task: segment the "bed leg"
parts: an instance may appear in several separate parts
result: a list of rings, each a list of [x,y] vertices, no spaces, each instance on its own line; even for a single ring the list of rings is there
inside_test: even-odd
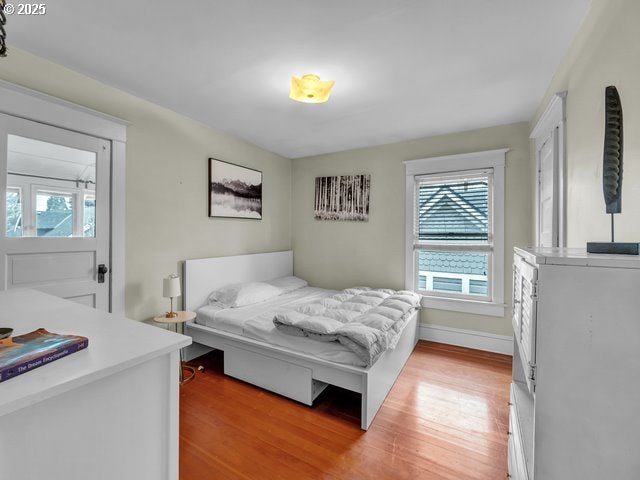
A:
[[[367,397],[366,393],[362,393],[361,412],[361,430],[367,431],[373,419],[373,418],[367,408]],[[372,415],[375,416],[375,411]]]
[[[372,396],[370,395],[368,377],[364,376],[362,379],[361,410],[361,429],[367,432],[381,405],[381,403],[374,405],[371,404]]]

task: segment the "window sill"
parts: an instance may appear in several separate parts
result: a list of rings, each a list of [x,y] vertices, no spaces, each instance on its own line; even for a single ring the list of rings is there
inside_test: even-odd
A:
[[[421,307],[475,314],[499,317],[504,317],[507,305],[500,303],[486,302],[462,299],[434,297],[422,295]]]

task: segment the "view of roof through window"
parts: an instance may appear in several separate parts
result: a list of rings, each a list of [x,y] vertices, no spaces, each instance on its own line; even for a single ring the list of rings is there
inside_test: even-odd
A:
[[[469,243],[488,242],[488,180],[475,180],[473,181],[456,181],[444,183],[426,184],[420,185],[419,194],[419,240],[443,242]]]
[[[421,290],[488,297],[488,272],[490,257],[489,252],[458,251],[454,248],[450,251],[443,250],[443,246],[485,244],[489,243],[489,179],[486,174],[484,178],[427,180],[420,182],[418,192],[418,242],[440,246],[437,250],[424,249],[418,252],[418,288]]]

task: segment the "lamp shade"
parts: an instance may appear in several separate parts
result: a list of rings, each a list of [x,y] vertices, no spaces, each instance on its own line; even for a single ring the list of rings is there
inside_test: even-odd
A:
[[[180,278],[176,275],[171,275],[163,279],[163,297],[167,297],[171,298],[180,296],[181,294]]]
[[[330,92],[334,85],[335,81],[321,81],[317,75],[311,74],[306,74],[302,78],[292,77],[291,81],[290,98],[297,101],[305,103],[325,103],[329,98]]]

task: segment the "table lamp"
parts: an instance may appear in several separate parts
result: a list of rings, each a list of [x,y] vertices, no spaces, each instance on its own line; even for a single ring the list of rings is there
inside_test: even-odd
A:
[[[163,297],[170,298],[171,302],[171,306],[170,311],[166,313],[166,318],[173,318],[177,317],[177,313],[173,309],[173,299],[181,295],[180,279],[176,274],[172,274],[167,277],[163,279]]]

